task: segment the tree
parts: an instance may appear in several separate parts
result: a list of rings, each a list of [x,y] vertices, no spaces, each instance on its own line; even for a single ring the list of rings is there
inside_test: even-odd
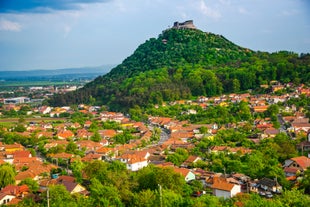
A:
[[[71,170],[72,168],[72,172],[74,176],[75,177],[77,182],[82,182],[83,169],[85,168],[85,164],[79,159],[74,160],[70,165]]]
[[[65,152],[75,154],[78,149],[78,148],[77,144],[72,141],[70,141],[66,147]]]
[[[99,180],[100,182],[104,182],[106,180],[107,170],[109,165],[108,163],[97,160],[94,161],[89,163],[88,163],[84,169],[84,171],[88,178],[95,178]]]
[[[292,157],[297,156],[297,151],[295,147],[295,145],[288,135],[284,133],[280,133],[275,136],[274,141],[278,146],[275,148],[277,151],[279,158],[280,162],[282,162]]]
[[[161,195],[162,193],[162,206],[169,207],[182,206],[183,202],[184,199],[188,199],[189,198],[185,198],[183,199],[182,195],[171,190],[167,189],[163,189]],[[157,202],[157,206],[160,206],[159,202],[158,204]],[[160,199],[159,200],[160,202]]]
[[[310,206],[310,197],[302,192],[298,190],[294,189],[290,191],[284,191],[280,198],[280,201],[286,206],[295,206],[299,207]]]
[[[158,197],[155,192],[149,189],[146,189],[134,194],[133,206],[142,207],[153,207],[160,206]]]
[[[118,191],[116,187],[112,186],[104,185],[103,186],[101,182],[95,178],[93,178],[92,180],[91,178],[91,183],[90,187],[91,197],[92,197],[94,201],[93,206],[124,206],[122,202]]]
[[[308,167],[306,171],[305,170],[303,178],[300,183],[299,189],[303,189],[306,194],[310,194],[310,167]]]
[[[14,131],[19,132],[25,132],[26,130],[25,126],[22,124],[18,124],[14,129]]]
[[[102,139],[101,136],[98,131],[95,131],[93,135],[92,135],[90,139],[95,142],[98,142]]]
[[[171,162],[178,166],[179,166],[187,159],[189,155],[187,151],[186,150],[181,148],[177,148],[175,153],[167,156],[167,161]]]
[[[15,177],[16,173],[14,167],[9,164],[2,164],[4,165],[0,165],[0,188],[2,188],[10,184],[14,184],[15,182]]]
[[[50,207],[64,207],[69,206],[76,207],[78,206],[74,199],[73,198],[67,190],[64,185],[50,185],[48,186],[49,201],[48,201],[47,200],[47,192],[44,194],[42,194],[42,198],[45,204],[46,207],[47,203],[48,202],[49,202],[50,205]]]
[[[39,190],[39,186],[38,182],[30,178],[25,178],[27,179],[22,180],[20,184],[18,185],[22,185],[24,184],[28,186],[31,192],[35,193],[36,192]]]

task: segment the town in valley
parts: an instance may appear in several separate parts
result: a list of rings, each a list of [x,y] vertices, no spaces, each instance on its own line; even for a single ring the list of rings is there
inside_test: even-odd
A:
[[[1,182],[0,204],[16,204],[30,197],[37,202],[53,202],[46,199],[42,201],[42,196],[45,198],[50,185],[62,185],[69,194],[78,194],[82,198],[91,197],[94,190],[90,183],[91,178],[104,168],[100,163],[109,163],[124,172],[135,174],[139,178],[135,185],[143,185],[139,179],[149,176],[148,171],[154,168],[178,175],[189,188],[190,198],[196,201],[208,195],[232,200],[236,206],[246,194],[256,194],[266,200],[281,197],[285,189],[304,188],[307,192],[310,186],[303,180],[308,179],[310,162],[308,154],[310,149],[310,139],[309,106],[310,88],[306,85],[283,84],[275,81],[267,85],[261,85],[269,92],[265,94],[252,94],[251,92],[226,94],[215,97],[200,96],[190,100],[180,100],[154,105],[149,114],[145,114],[143,119],[138,120],[134,114],[109,111],[108,106],[101,106],[82,104],[71,106],[53,107],[46,105],[44,99],[54,93],[64,93],[77,88],[31,87],[26,90],[19,88],[18,93],[22,91],[24,96],[5,98],[5,92],[2,93],[0,123],[0,155],[1,171],[10,169],[14,170],[14,175],[8,183]],[[230,122],[228,113],[236,113],[232,116],[241,116],[240,120]],[[162,180],[154,186],[158,190],[169,184]],[[188,121],[204,116],[204,121]],[[168,116],[158,116],[164,111]],[[175,111],[173,116],[169,115],[170,111]],[[209,115],[202,115],[210,111]]]

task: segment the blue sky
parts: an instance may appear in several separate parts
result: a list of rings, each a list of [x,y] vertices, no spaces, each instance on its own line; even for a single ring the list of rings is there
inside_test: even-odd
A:
[[[194,20],[195,26],[204,31],[223,35],[228,39],[241,46],[255,50],[271,52],[286,50],[301,53],[310,53],[310,1],[306,0],[39,0],[0,0],[0,70],[17,70],[50,69],[91,66],[97,66],[107,64],[119,64],[127,57],[132,54],[137,47],[151,37],[156,37],[176,21]]]

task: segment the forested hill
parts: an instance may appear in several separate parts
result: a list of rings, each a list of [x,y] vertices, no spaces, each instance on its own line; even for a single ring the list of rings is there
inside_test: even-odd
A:
[[[51,105],[70,105],[79,103],[106,104],[113,110],[124,110],[138,105],[143,107],[152,104],[203,95],[212,96],[232,92],[238,92],[250,89],[256,89],[262,84],[266,84],[273,80],[278,80],[282,82],[305,83],[310,83],[310,55],[300,55],[285,51],[273,53],[261,52],[256,52],[236,45],[222,36],[193,29],[169,29],[162,32],[158,38],[151,38],[137,48],[134,53],[104,76],[100,76],[80,90],[63,95],[58,95],[49,100]]]

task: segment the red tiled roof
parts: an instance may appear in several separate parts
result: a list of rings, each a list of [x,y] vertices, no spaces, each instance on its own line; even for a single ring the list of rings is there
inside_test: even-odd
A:
[[[190,171],[189,169],[183,168],[176,168],[174,167],[173,169],[175,172],[180,174],[184,177],[186,177]]]
[[[47,156],[54,158],[66,158],[64,159],[68,158],[71,158],[75,155],[63,152],[61,153],[54,154],[50,154]]]
[[[31,157],[31,153],[28,151],[25,150],[21,151],[15,151],[13,154],[14,158],[20,158],[25,157],[25,158],[29,157],[27,158]]]
[[[74,136],[74,133],[72,131],[68,130],[63,130],[65,131],[62,131],[58,133],[57,134],[58,137],[60,138],[64,138],[65,139],[70,138]]]
[[[109,137],[110,138],[114,137],[117,133],[115,130],[111,129],[107,129],[105,130],[100,130],[99,132],[101,136],[105,137]]]
[[[299,165],[299,166],[305,170],[310,166],[310,159],[304,156],[299,156],[301,157],[295,157],[290,159],[294,161]]]
[[[235,185],[228,182],[224,179],[219,179],[221,178],[214,177],[212,188],[215,189],[223,190],[224,191],[228,191],[230,192],[234,186]]]

